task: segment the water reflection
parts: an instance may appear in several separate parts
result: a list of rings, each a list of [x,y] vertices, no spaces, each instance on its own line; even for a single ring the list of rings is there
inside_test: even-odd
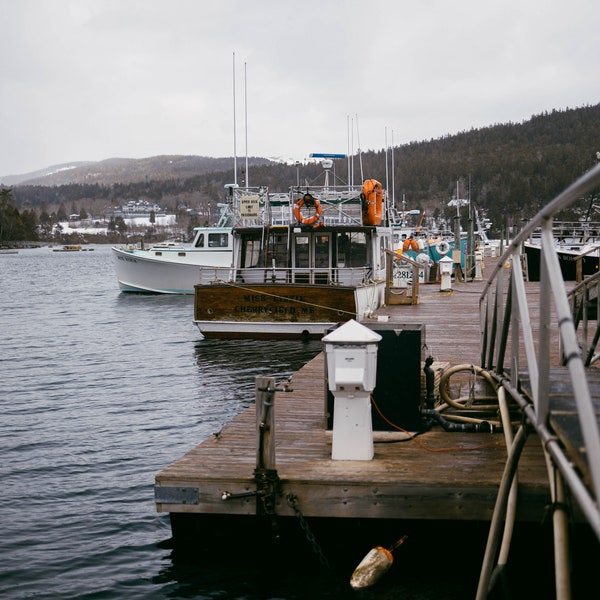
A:
[[[318,354],[322,351],[322,342],[315,340],[304,341],[298,340],[291,341],[237,340],[211,340],[201,339],[195,345],[195,359],[198,372],[198,379],[205,391],[205,395],[215,407],[215,402],[219,405],[219,409],[229,416],[235,415],[254,401],[255,377],[260,376],[275,377],[277,384],[287,379]]]

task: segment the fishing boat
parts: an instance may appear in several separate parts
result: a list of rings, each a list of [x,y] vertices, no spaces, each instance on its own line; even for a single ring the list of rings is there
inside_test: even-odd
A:
[[[145,249],[126,246],[112,248],[113,261],[119,286],[122,292],[143,293],[186,294],[194,294],[194,284],[200,281],[198,268],[202,266],[219,267],[227,267],[231,265],[232,255],[232,227],[228,225],[230,216],[223,204],[218,226],[194,227],[194,238],[190,245],[166,241]]]
[[[553,237],[562,275],[564,281],[573,281],[580,280],[584,277],[593,275],[599,271],[600,245],[600,222],[582,221],[555,221],[552,227]],[[527,263],[527,276],[530,281],[540,281],[541,240],[541,229],[537,229],[523,244],[523,250]]]
[[[489,219],[482,218],[477,208],[469,203],[470,218],[475,226],[471,234],[459,227],[458,234],[452,231],[429,226],[425,218],[425,211],[415,210],[405,210],[404,201],[402,211],[390,210],[390,222],[393,233],[393,247],[397,254],[406,256],[421,265],[419,276],[422,283],[437,281],[439,273],[439,261],[446,256],[451,257],[455,263],[460,263],[463,272],[469,277],[475,271],[476,252],[482,256],[499,256],[500,252],[501,240],[493,240],[488,237],[487,231],[491,226]],[[460,256],[454,254],[459,248]]]
[[[91,248],[84,248],[83,246],[74,244],[69,244],[71,245],[65,245],[61,248],[55,249],[53,249],[53,252],[75,252],[88,251],[92,251],[95,249]]]
[[[333,161],[346,155],[317,154],[311,157],[322,159],[324,185],[292,186],[287,194],[272,194],[264,187],[259,195],[240,187],[231,188],[231,209],[234,215],[233,240],[233,262],[231,267],[201,268],[201,281],[195,285],[194,321],[204,338],[289,338],[320,339],[331,327],[351,319],[360,321],[369,316],[383,303],[385,295],[385,250],[392,250],[392,232],[387,222],[387,197],[380,183],[373,179],[366,179],[362,185],[338,184],[332,181]]]

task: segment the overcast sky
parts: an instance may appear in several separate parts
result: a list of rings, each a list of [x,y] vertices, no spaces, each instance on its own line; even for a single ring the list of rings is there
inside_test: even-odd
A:
[[[65,162],[119,157],[138,158],[167,154],[234,156],[234,131],[237,156],[277,157],[301,160],[312,153],[382,149],[500,123],[521,122],[547,110],[573,108],[600,103],[600,1],[591,0],[0,0],[1,45],[0,60],[0,175],[20,174]]]

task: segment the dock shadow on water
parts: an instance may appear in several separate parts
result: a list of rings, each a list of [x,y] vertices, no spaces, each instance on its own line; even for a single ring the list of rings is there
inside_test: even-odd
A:
[[[356,519],[307,519],[308,532],[293,518],[279,520],[278,539],[272,537],[272,524],[257,518],[202,515],[197,519],[177,523],[177,517],[172,521],[175,531],[185,526],[186,534],[162,541],[161,547],[170,550],[169,561],[156,578],[155,584],[169,582],[178,590],[173,597],[204,598],[202,590],[218,590],[217,597],[251,600],[327,598],[333,600],[388,600],[401,598],[415,600],[466,600],[475,598],[489,527],[487,522],[431,521],[371,521]],[[552,532],[548,523],[531,523],[517,528],[508,566],[488,600],[555,598],[552,576]],[[373,586],[354,590],[349,584],[353,571],[372,547],[389,545],[405,534],[406,540],[394,554],[393,566]],[[594,569],[593,559],[578,551],[574,559],[574,572],[589,578]],[[573,588],[574,598],[586,598],[586,586],[575,580]],[[595,542],[584,535],[579,540],[584,548]],[[532,539],[538,549],[537,556],[530,553]],[[540,546],[547,550],[539,553]]]
[[[307,362],[322,351],[324,345],[319,341],[310,341],[296,340],[292,341],[238,340],[212,340],[200,339],[194,345],[196,367],[198,371],[198,379],[202,392],[199,399],[206,414],[212,414],[221,418],[223,424],[255,401],[255,377],[260,376],[275,377],[277,384],[286,381]]]

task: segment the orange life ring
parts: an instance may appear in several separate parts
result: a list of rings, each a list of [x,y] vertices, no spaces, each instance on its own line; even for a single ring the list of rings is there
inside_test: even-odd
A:
[[[382,209],[383,191],[382,184],[378,181],[374,179],[366,179],[363,184],[363,191],[362,195],[363,203],[363,224],[378,226],[382,223]]]
[[[294,216],[297,221],[303,224],[308,225],[316,223],[322,215],[322,208],[319,200],[313,197],[309,194],[305,194],[305,196],[297,201],[294,205],[294,210],[293,208]],[[309,217],[302,217],[301,213],[301,209],[305,204],[305,198],[308,202],[309,199],[314,204],[315,210],[314,214]]]

